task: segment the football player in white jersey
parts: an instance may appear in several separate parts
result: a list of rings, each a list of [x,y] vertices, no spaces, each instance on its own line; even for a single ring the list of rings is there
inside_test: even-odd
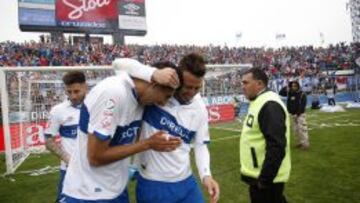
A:
[[[63,195],[64,193],[66,203],[81,202],[91,203],[95,202],[108,203],[118,202],[123,203],[129,203],[127,191],[129,156],[146,150],[171,151],[177,148],[182,143],[179,138],[175,138],[166,139],[163,132],[159,132],[155,133],[148,138],[134,143],[134,140],[140,127],[143,110],[143,106],[151,104],[164,105],[174,93],[174,88],[144,81],[139,79],[131,78],[127,73],[123,72],[116,76],[109,77],[103,80],[93,87],[86,97],[80,111],[79,131],[76,148],[71,158],[64,182]],[[150,78],[155,79],[168,77],[156,77],[163,70],[156,70],[152,69],[149,73]],[[175,70],[171,70],[171,77],[173,81],[178,81]]]
[[[63,185],[63,181],[68,163],[75,146],[81,104],[82,104],[84,99],[87,92],[87,88],[86,79],[85,75],[79,71],[72,71],[65,74],[62,79],[65,86],[65,92],[67,95],[68,99],[65,101],[52,107],[45,131],[45,141],[47,149],[49,150],[61,159],[60,174],[60,180],[58,184],[58,193],[57,197],[56,202],[59,202],[61,198],[61,193]],[[55,141],[55,136],[59,134],[61,138],[59,143]]]
[[[182,145],[177,149],[171,152],[158,152],[150,150],[138,154],[136,158],[139,166],[139,173],[136,192],[137,203],[173,203],[177,202],[186,203],[197,203],[204,202],[201,192],[192,174],[190,159],[190,155],[191,143],[194,147],[195,159],[201,181],[203,185],[210,195],[211,202],[218,202],[220,191],[218,183],[212,178],[210,170],[210,157],[207,145],[210,141],[208,127],[208,117],[205,105],[198,93],[202,86],[204,76],[206,71],[204,58],[197,54],[189,54],[182,58],[177,69],[181,84],[173,96],[165,106],[161,107],[154,105],[146,107],[143,118],[144,121],[141,132],[141,139],[145,139],[150,135],[160,130],[165,131],[170,135],[169,138],[178,137],[182,139]],[[131,65],[126,66],[129,73],[134,76],[144,71],[145,66],[139,66],[139,62],[129,59],[120,59],[115,63],[122,64],[126,60],[133,62],[126,62]],[[160,68],[173,66],[169,62],[153,64]],[[115,65],[114,68],[125,67]]]

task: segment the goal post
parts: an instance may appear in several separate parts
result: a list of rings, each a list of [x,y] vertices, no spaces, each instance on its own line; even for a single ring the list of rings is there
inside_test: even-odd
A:
[[[43,133],[50,108],[56,104],[61,102],[66,98],[62,81],[62,77],[66,71],[80,70],[84,72],[86,76],[88,85],[92,87],[99,81],[108,76],[116,74],[111,66],[60,66],[58,67],[0,67],[0,74],[2,121],[2,130],[0,125],[0,131],[3,130],[4,135],[0,139],[4,139],[4,149],[0,148],[0,152],[4,150],[6,161],[6,174],[14,173],[17,168],[23,163],[30,153],[45,150]],[[240,87],[236,87],[236,83],[229,84],[226,77],[235,78],[239,76],[239,72],[252,66],[248,64],[211,64],[207,66],[207,72],[201,92],[204,98],[214,96],[223,96],[227,94],[236,94]],[[225,82],[220,85],[218,82]]]

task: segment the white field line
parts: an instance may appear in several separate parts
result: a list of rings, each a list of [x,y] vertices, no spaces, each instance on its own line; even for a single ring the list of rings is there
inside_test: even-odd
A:
[[[225,140],[233,139],[241,137],[240,136],[240,134],[233,136],[228,136],[220,138],[212,139],[211,142],[217,142]]]
[[[213,129],[219,130],[223,130],[235,132],[241,132],[241,130],[234,128],[219,127],[210,127]]]
[[[350,115],[341,115],[337,116],[325,117],[322,119],[316,119],[312,118],[307,120],[309,120],[316,121],[314,122],[319,121],[326,121],[339,118],[347,117]]]

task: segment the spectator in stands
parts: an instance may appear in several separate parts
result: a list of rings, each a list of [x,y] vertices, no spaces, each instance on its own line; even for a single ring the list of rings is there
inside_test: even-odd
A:
[[[319,89],[318,88],[314,88],[316,89],[313,89],[312,96],[312,101],[311,108],[314,109],[318,109],[322,108],[320,106]]]
[[[124,57],[134,58],[146,64],[152,64],[158,60],[170,61],[177,64],[185,53],[196,52],[204,55],[209,64],[245,63],[249,63],[262,68],[269,74],[270,80],[282,81],[302,78],[306,81],[310,78],[317,78],[322,77],[321,72],[326,70],[349,69],[356,68],[355,59],[360,57],[360,43],[355,43],[347,44],[341,43],[324,48],[315,48],[311,46],[295,47],[276,49],[254,48],[218,46],[162,45],[125,45],[121,46],[117,45],[100,44],[78,43],[73,44],[67,43],[54,43],[46,42],[42,43],[28,42],[24,43],[4,42],[0,42],[0,66],[45,66],[43,65],[58,66],[93,65],[110,65],[115,58]],[[238,75],[230,75],[214,78],[206,85],[208,94],[219,94],[220,86],[222,92],[227,92],[228,94],[237,93],[236,83],[240,84]],[[302,85],[305,87],[304,91],[310,92],[312,86],[308,85]]]
[[[327,97],[328,101],[328,105],[330,106],[334,106],[336,105],[335,98],[336,93],[337,89],[337,87],[335,81],[333,79],[329,78],[325,84],[325,94]]]

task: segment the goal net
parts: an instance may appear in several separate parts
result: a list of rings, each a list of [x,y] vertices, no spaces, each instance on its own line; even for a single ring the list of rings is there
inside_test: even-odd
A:
[[[65,100],[66,96],[64,90],[64,86],[61,79],[65,72],[72,70],[81,70],[86,74],[87,82],[90,88],[105,77],[115,74],[110,66],[91,66],[85,67],[80,67],[4,67],[0,68],[1,106],[2,123],[0,123],[0,152],[5,151],[6,165],[6,173],[10,174],[14,172],[28,156],[31,153],[43,152],[45,149],[44,143],[45,141],[43,132],[48,118],[48,113],[53,106]],[[231,95],[235,95],[240,93],[240,75],[241,71],[252,66],[245,64],[241,65],[208,65],[208,69],[203,86],[202,93],[205,101],[207,98]],[[212,106],[212,103],[207,104]]]

